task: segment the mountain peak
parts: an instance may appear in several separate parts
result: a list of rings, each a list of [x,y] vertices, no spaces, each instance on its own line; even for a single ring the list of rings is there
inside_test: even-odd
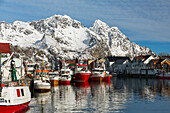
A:
[[[94,26],[89,29],[91,30],[98,34],[103,34],[103,33],[108,31],[109,30],[109,26],[104,22],[98,19],[98,20],[95,21],[93,25]]]
[[[38,50],[44,51],[44,55],[46,54],[47,58],[51,56],[54,56],[66,58],[73,58],[83,56],[84,58],[101,57],[112,55],[127,56],[133,56],[137,55],[141,53],[148,53],[148,49],[143,49],[143,47],[138,46],[131,43],[125,35],[119,31],[118,27],[110,27],[104,22],[99,19],[95,21],[93,26],[89,29],[83,26],[79,21],[75,20],[70,17],[66,15],[53,15],[51,17],[37,21],[28,22],[16,21],[11,24],[7,23],[3,24],[0,24],[0,41],[7,41],[14,45],[23,48],[19,50],[21,50],[25,48],[24,52],[27,48],[32,53],[36,54]],[[43,55],[38,56],[43,58]],[[29,49],[30,47],[35,49]]]
[[[98,19],[97,21],[96,19],[93,26],[97,26],[104,27],[104,26],[109,27],[106,23]]]

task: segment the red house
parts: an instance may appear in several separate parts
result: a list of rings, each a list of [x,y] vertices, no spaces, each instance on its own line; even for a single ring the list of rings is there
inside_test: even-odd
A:
[[[10,44],[8,43],[0,43],[0,53],[11,53],[10,46]]]

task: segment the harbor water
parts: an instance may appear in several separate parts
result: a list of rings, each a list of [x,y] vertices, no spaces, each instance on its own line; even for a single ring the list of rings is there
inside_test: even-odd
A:
[[[35,93],[29,105],[29,109],[26,113],[50,113],[73,112],[94,112],[99,113],[99,112],[132,113],[170,113],[170,80],[147,79],[133,78],[120,78],[112,77],[110,82],[97,82],[73,83],[70,85],[60,85],[52,88],[50,92],[44,93]]]

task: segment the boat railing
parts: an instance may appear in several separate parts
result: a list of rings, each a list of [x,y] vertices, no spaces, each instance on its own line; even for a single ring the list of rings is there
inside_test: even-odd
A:
[[[27,84],[26,80],[19,80],[16,82],[12,81],[14,82],[9,81],[3,82],[1,83],[1,87],[10,87],[23,86],[28,86],[28,82]]]

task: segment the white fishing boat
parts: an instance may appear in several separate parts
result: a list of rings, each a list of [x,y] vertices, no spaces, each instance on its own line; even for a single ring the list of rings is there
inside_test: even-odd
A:
[[[25,79],[22,79],[18,80],[17,78],[15,66],[15,61],[13,60],[12,59],[13,54],[11,54],[7,59],[5,63],[3,62],[5,64],[1,64],[1,59],[0,62],[1,66],[0,73],[3,75],[0,75],[1,76],[0,87],[0,112],[7,113],[19,112],[28,107],[28,105],[30,102],[31,98],[31,94],[29,88],[24,80]],[[8,43],[0,43],[0,56],[1,58],[1,53],[10,53],[10,47]],[[8,65],[11,64],[11,68],[10,73],[6,66]],[[22,75],[21,76],[24,78]]]
[[[99,67],[100,68],[92,68],[91,77],[90,75],[90,80],[95,81],[100,81],[101,82],[105,75],[104,69]]]
[[[51,85],[52,86],[58,86],[59,82],[59,77],[60,79],[59,74],[59,72],[57,71],[53,71],[55,72],[49,72],[49,77]]]
[[[38,92],[45,92],[50,91],[51,87],[49,79],[47,75],[44,75],[42,70],[36,70],[36,75],[34,79],[34,90]]]
[[[70,75],[71,71],[70,69],[61,69],[61,75],[60,80],[60,84],[67,85],[69,85],[71,81],[71,73]]]

